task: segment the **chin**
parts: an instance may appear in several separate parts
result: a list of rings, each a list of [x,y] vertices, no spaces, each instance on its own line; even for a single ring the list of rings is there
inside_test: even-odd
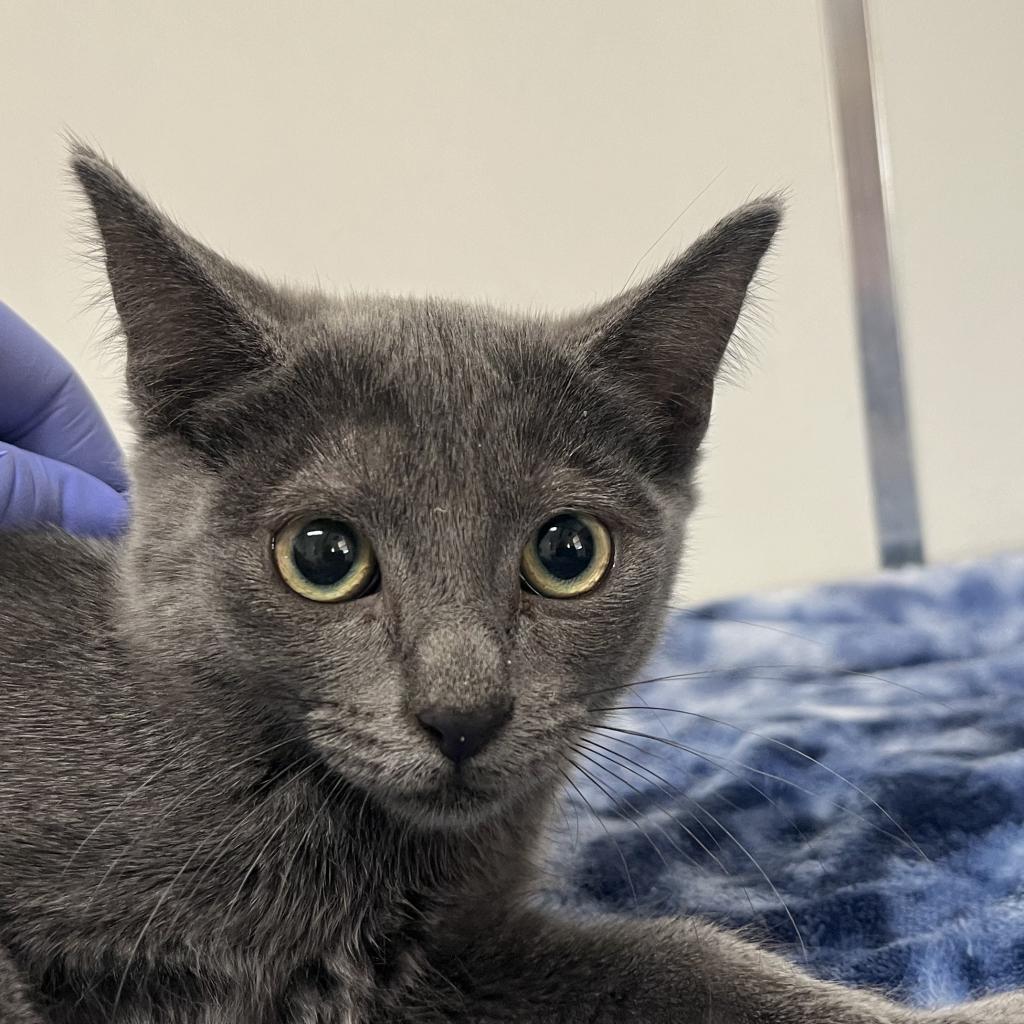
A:
[[[410,825],[430,831],[466,831],[507,817],[524,818],[534,816],[558,786],[558,771],[542,763],[514,765],[501,761],[486,763],[471,761],[459,770],[446,761],[421,759],[407,764],[394,775],[395,764],[353,763],[352,757],[316,743],[329,767],[367,795],[381,808]]]
[[[412,791],[384,792],[382,796],[389,807],[412,824],[428,830],[465,830],[484,824],[511,813],[518,813],[518,808],[528,799],[536,804],[536,790],[527,791],[510,779],[505,779],[502,786],[476,784],[456,772],[431,786]]]

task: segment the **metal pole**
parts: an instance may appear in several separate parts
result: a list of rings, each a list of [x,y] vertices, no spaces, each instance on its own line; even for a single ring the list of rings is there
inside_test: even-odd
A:
[[[886,139],[880,127],[873,85],[865,0],[822,0],[827,53],[832,79],[832,98],[847,204],[860,359],[876,523],[881,562],[885,567],[923,561],[924,552],[910,431],[906,406],[899,324],[890,253],[883,156]]]

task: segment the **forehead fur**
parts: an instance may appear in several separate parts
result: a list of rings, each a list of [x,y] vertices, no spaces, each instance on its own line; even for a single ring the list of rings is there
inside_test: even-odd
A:
[[[490,463],[509,460],[503,471],[522,471],[524,454],[549,464],[565,460],[600,472],[601,466],[633,450],[641,460],[651,435],[643,414],[620,395],[613,379],[593,366],[574,322],[521,316],[487,307],[433,300],[360,297],[343,300],[298,300],[304,315],[285,322],[272,344],[283,354],[271,369],[224,392],[208,430],[217,437],[221,459],[285,442],[294,452],[330,446],[344,436],[380,446],[379,456],[401,457],[400,449],[423,458],[434,473],[445,463],[457,473],[485,447]],[[397,474],[414,472],[403,458],[392,467]]]
[[[435,448],[464,445],[477,433],[514,451],[516,438],[579,451],[596,435],[612,449],[631,452],[642,471],[667,483],[685,483],[709,420],[714,379],[741,310],[748,285],[772,239],[781,217],[777,201],[756,201],[727,218],[649,280],[572,319],[544,319],[433,299],[332,299],[277,288],[227,260],[186,234],[95,153],[79,148],[72,162],[95,216],[113,297],[128,348],[127,380],[141,434],[146,439],[176,436],[215,466],[268,430],[303,430],[311,414],[335,421],[390,422],[435,441]]]

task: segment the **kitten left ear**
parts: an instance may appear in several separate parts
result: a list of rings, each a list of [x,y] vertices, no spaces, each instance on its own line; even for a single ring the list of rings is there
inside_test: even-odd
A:
[[[216,450],[216,440],[207,422],[219,404],[229,401],[232,392],[257,379],[278,361],[273,346],[283,300],[272,288],[187,235],[131,185],[112,165],[83,145],[73,145],[71,166],[91,207],[102,244],[105,267],[127,347],[127,384],[143,435],[176,434],[200,449]]]
[[[707,429],[711,408],[714,380],[739,317],[750,284],[781,223],[782,203],[771,197],[751,203],[731,214],[698,240],[684,254],[646,282],[606,304],[589,318],[589,355],[605,373],[650,415],[654,450],[652,471],[657,475],[671,475],[689,466]]]

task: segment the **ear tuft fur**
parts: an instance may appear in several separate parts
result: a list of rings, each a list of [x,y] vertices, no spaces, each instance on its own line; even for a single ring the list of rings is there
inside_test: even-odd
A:
[[[781,198],[772,196],[751,202],[718,223],[684,253],[646,281],[591,314],[589,330],[591,353],[601,367],[651,411],[653,429],[659,438],[657,473],[672,474],[689,466],[706,431],[709,420],[715,379],[740,315],[749,286],[781,223],[783,208]]]
[[[192,239],[139,192],[113,165],[83,143],[72,139],[70,161],[73,172],[89,204],[102,247],[105,268],[127,348],[127,383],[143,435],[174,432],[199,445],[203,439],[203,413],[234,388],[262,372],[274,361],[272,340],[276,298],[268,286]]]

